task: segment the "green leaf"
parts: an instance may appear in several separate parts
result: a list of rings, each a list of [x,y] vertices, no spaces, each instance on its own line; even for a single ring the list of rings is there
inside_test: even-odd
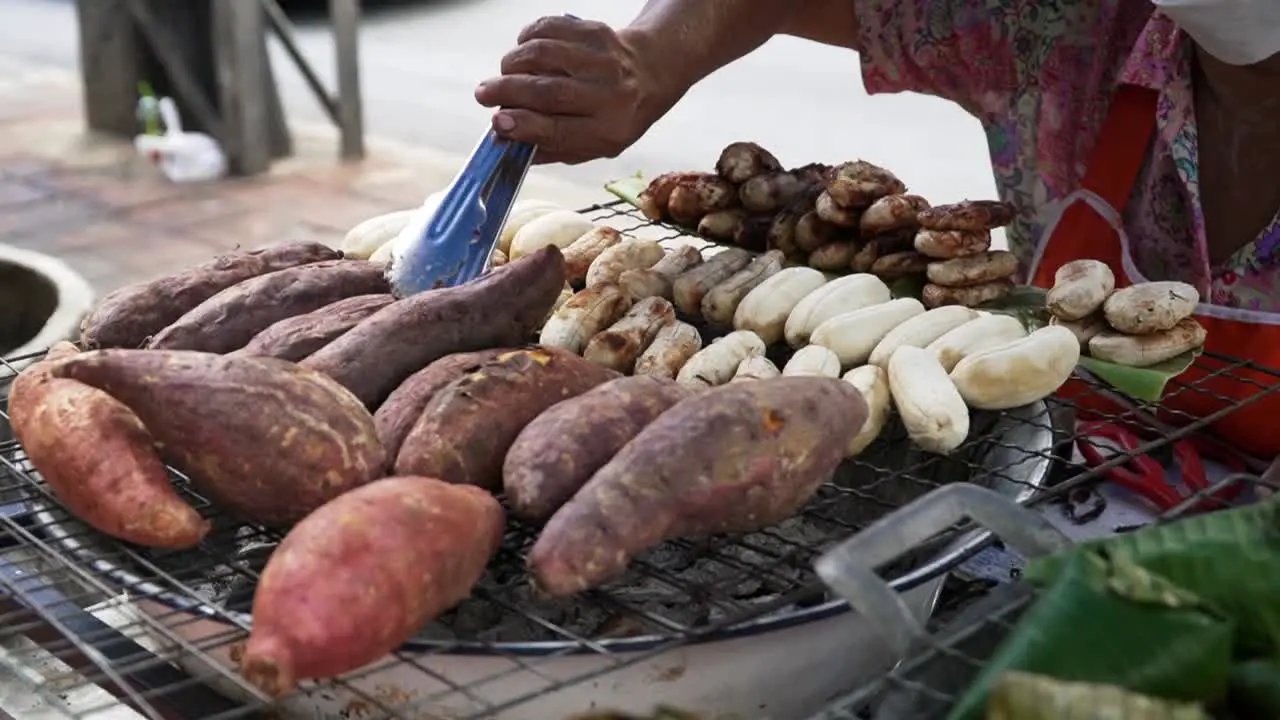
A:
[[[980,305],[977,309],[997,314],[1003,314],[1012,316],[1019,320],[1029,332],[1048,325],[1049,317],[1046,307],[1044,290],[1030,286],[1017,286],[1010,294],[1002,298]]]
[[[1129,563],[1109,561],[1100,552],[1068,552],[1060,564],[1060,571],[1045,585],[1038,600],[1024,614],[947,717],[951,720],[981,720],[990,689],[1010,670],[1024,671],[1070,682],[1103,683],[1165,699],[1213,703],[1225,695],[1231,659],[1233,625],[1204,601],[1160,576]]]
[[[1238,624],[1237,647],[1273,656],[1280,655],[1280,496],[1244,507],[1192,516],[1175,522],[1150,526],[1128,534],[1085,542],[1062,554],[1030,560],[1024,572],[1025,580],[1044,585],[1067,572],[1073,558],[1079,554],[1101,554],[1116,562],[1123,561],[1142,567],[1199,596],[1220,609]]]
[[[647,187],[648,183],[639,172],[633,176],[609,182],[604,187],[611,194],[634,207],[640,207],[639,196]]]
[[[1140,401],[1155,402],[1160,400],[1169,381],[1186,371],[1200,354],[1201,350],[1197,349],[1150,367],[1136,368],[1099,360],[1086,356],[1080,358],[1079,365],[1090,371],[1100,379],[1130,397]]]

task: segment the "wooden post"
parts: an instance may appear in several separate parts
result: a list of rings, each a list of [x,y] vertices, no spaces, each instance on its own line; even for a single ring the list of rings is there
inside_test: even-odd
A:
[[[360,17],[359,0],[329,0],[330,15],[334,33],[338,88],[338,112],[341,135],[341,156],[345,161],[363,158],[365,153],[362,104],[359,73],[358,40]]]
[[[135,26],[124,0],[75,0],[79,35],[79,57],[87,125],[90,130],[131,136],[137,132],[137,85],[141,77],[142,58]]]
[[[259,174],[269,169],[272,158],[271,128],[267,84],[264,17],[259,3],[252,0],[215,0],[213,8],[213,50],[217,79],[219,104],[225,124],[224,146],[236,172],[245,175]]]

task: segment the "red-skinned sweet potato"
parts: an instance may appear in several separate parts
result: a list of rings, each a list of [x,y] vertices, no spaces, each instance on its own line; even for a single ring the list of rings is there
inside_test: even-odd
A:
[[[431,399],[438,391],[457,379],[478,369],[484,363],[513,350],[508,348],[487,350],[449,355],[434,362],[410,376],[380,405],[374,417],[379,438],[389,458],[395,458],[409,433]]]
[[[405,298],[373,314],[346,333],[302,362],[304,366],[327,374],[352,391],[367,406],[374,407],[411,374],[446,355],[498,347],[519,346],[526,343],[547,316],[565,285],[565,264],[559,249],[551,245],[459,287],[428,291]]]
[[[554,404],[621,376],[615,372],[561,349],[539,347],[510,352],[484,364],[474,372],[455,380],[435,394],[404,441],[395,463],[396,474],[436,477],[448,482],[475,485],[491,490],[501,488],[504,456],[522,429]]]
[[[123,287],[105,296],[81,324],[81,345],[86,349],[113,348],[140,348],[150,338],[191,310],[219,292],[250,278],[292,267],[341,258],[341,252],[316,242],[296,242],[249,252],[234,252],[176,274]]]
[[[279,321],[314,311],[339,300],[360,295],[390,293],[382,264],[358,260],[336,260],[294,267],[251,278],[220,292],[191,310],[155,335],[147,344],[148,349],[179,350],[225,353],[244,347],[253,337]]]
[[[264,570],[254,598],[252,632],[239,657],[242,673],[247,681],[272,697],[289,692],[302,678],[327,678],[355,670],[392,651],[433,618],[467,597],[501,542],[505,522],[500,504],[491,496],[478,488],[452,485],[424,477],[394,477],[376,481],[329,502],[297,525],[274,552]]]
[[[868,415],[862,395],[850,384],[837,379],[813,377],[782,377],[716,387],[683,400],[648,425],[554,514],[527,556],[534,585],[552,596],[569,595],[595,586],[622,572],[633,556],[670,538],[759,530],[794,515],[832,474]]]
[[[76,355],[77,349],[65,341],[54,346],[44,360],[25,369],[14,381],[9,400],[10,424],[36,470],[71,513],[90,526],[117,539],[149,547],[184,549],[200,543],[211,526],[178,495],[145,427],[127,407],[104,392],[75,381],[54,377],[49,371],[60,359]]]
[[[235,358],[191,351],[101,350],[62,360],[50,369],[54,373],[101,389],[132,409],[158,442],[163,457],[189,476],[194,486],[221,507],[245,519],[271,526],[289,526],[332,498],[382,476],[387,463],[370,414],[349,392],[323,375],[288,362],[265,358]]]
[[[691,394],[690,389],[667,378],[636,376],[616,379],[551,407],[527,425],[507,452],[503,468],[503,480],[506,496],[514,514],[528,520],[544,521],[568,500],[602,467],[646,426],[671,407]]]
[[[393,302],[394,298],[389,294],[372,294],[351,297],[332,303],[312,312],[278,321],[253,337],[247,345],[229,354],[256,357],[269,357],[296,362],[305,358],[352,328],[365,318]]]

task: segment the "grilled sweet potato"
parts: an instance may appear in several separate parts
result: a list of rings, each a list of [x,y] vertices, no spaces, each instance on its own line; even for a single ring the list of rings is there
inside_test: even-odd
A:
[[[541,413],[557,403],[620,376],[615,372],[563,350],[539,347],[507,353],[485,364],[474,372],[452,382],[433,397],[403,443],[395,464],[397,474],[436,477],[451,483],[470,484],[493,490],[501,488],[504,456],[520,432]]]
[[[553,515],[528,555],[534,585],[554,596],[568,595],[596,586],[621,572],[636,554],[674,537],[757,530],[795,514],[834,470],[867,417],[863,396],[850,384],[833,378],[782,377],[728,385],[706,390],[675,405],[642,430]]]
[[[346,387],[368,406],[375,407],[408,376],[448,354],[500,347],[518,346],[528,341],[546,318],[565,285],[565,265],[560,249],[550,245],[463,286],[420,293],[395,303],[373,314],[348,332],[303,361],[304,366],[325,373]]]
[[[64,342],[53,346],[45,360],[28,367],[15,380],[9,400],[10,424],[36,470],[71,513],[95,529],[120,540],[150,547],[187,548],[201,542],[210,525],[177,495],[146,428],[126,406],[100,390],[78,382],[53,376],[49,371],[60,359],[77,354],[74,346]]]
[[[273,553],[262,575],[253,603],[253,629],[239,657],[243,677],[268,695],[279,696],[293,689],[300,679],[332,677],[359,668],[392,651],[426,623],[466,597],[502,541],[504,516],[498,501],[481,490],[421,477],[397,477],[379,480],[329,502],[297,525]]]
[[[278,321],[316,310],[342,299],[365,294],[388,293],[390,289],[381,264],[355,260],[336,260],[294,267],[251,278],[220,292],[191,310],[154,336],[147,345],[148,349],[181,350],[226,353],[244,347],[256,335]]]
[[[389,294],[356,295],[333,303],[311,312],[278,321],[253,337],[247,345],[231,354],[244,356],[269,357],[296,362],[305,358],[352,328],[365,318],[393,302],[395,298]]]
[[[406,438],[428,403],[437,392],[453,381],[476,370],[486,362],[513,350],[509,349],[492,349],[445,356],[413,374],[397,387],[379,407],[374,416],[378,436],[389,458],[394,459],[398,454]]]
[[[158,441],[162,456],[188,475],[196,488],[227,510],[243,518],[270,526],[290,526],[330,499],[381,476],[387,463],[371,416],[350,393],[325,376],[290,363],[268,358],[235,358],[190,351],[99,350],[63,360],[51,368],[52,373],[101,389],[129,407]]]
[[[231,253],[173,275],[120,288],[105,296],[81,324],[81,345],[87,349],[116,347],[139,348],[150,338],[194,308],[223,290],[253,277],[301,265],[342,258],[341,252],[315,242],[297,242],[250,252]]]
[[[648,376],[635,376],[613,380],[554,406],[540,415],[523,429],[507,453],[503,469],[504,489],[514,514],[530,520],[545,521],[576,492],[629,441],[662,413],[692,393],[690,389],[667,378]]]

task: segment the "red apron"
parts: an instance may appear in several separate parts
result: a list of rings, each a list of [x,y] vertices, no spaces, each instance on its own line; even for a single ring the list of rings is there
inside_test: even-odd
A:
[[[1114,272],[1118,287],[1144,281],[1128,254],[1127,240],[1119,228],[1118,211],[1124,208],[1140,172],[1156,127],[1156,91],[1129,85],[1119,88],[1095,147],[1083,183],[1083,196],[1070,203],[1047,236],[1029,273],[1032,285],[1051,288],[1055,272],[1066,262],[1084,257],[1104,261]],[[1275,375],[1244,368],[1221,372],[1227,363],[1203,356],[1196,365],[1171,383],[1161,404],[1166,409],[1160,419],[1172,425],[1183,425],[1258,394],[1260,390],[1280,382]],[[1207,331],[1206,350],[1252,361],[1255,367],[1280,369],[1280,314],[1224,308],[1201,303],[1195,315]],[[1280,393],[1272,393],[1228,414],[1212,425],[1218,435],[1238,449],[1266,460],[1280,454]],[[1114,414],[1120,409],[1099,397],[1080,381],[1071,381],[1059,394],[1085,409]]]

